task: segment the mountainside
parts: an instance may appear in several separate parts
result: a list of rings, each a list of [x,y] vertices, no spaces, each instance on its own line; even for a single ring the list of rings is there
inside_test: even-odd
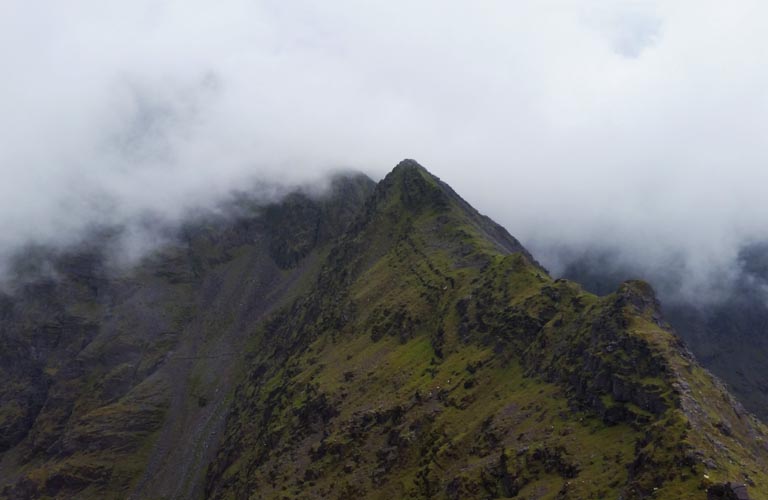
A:
[[[233,218],[190,224],[181,242],[127,273],[111,275],[98,251],[86,249],[28,263],[30,275],[52,266],[55,277],[27,281],[0,303],[0,353],[4,383],[0,389],[0,491],[5,498],[497,498],[735,498],[726,482],[747,483],[752,498],[768,497],[768,430],[737,403],[718,380],[700,367],[662,317],[652,289],[643,281],[624,282],[612,293],[599,298],[569,280],[553,280],[520,243],[415,162],[406,159],[376,186],[363,176],[337,180],[331,194],[321,200],[296,193],[277,205],[248,207]]]
[[[768,422],[768,305],[765,300],[768,283],[768,247],[764,245],[753,245],[743,249],[739,261],[739,268],[733,287],[723,286],[722,297],[703,307],[686,299],[664,302],[664,316],[691,349],[700,362],[728,384],[729,388],[748,409],[764,421]],[[564,277],[583,283],[586,289],[597,294],[609,294],[622,280],[643,275],[641,271],[612,264],[610,255],[592,252],[571,260],[563,273]]]
[[[318,200],[298,193],[277,204],[263,205],[246,201],[230,217],[210,216],[182,228],[178,243],[159,252],[133,271],[119,274],[109,271],[103,241],[59,255],[41,250],[18,265],[19,283],[13,296],[2,297],[0,310],[0,447],[0,491],[2,498],[72,498],[193,498],[200,495],[206,466],[214,455],[242,363],[241,349],[257,324],[312,283],[331,241],[345,229],[370,193],[375,183],[363,176],[336,179],[329,198]]]

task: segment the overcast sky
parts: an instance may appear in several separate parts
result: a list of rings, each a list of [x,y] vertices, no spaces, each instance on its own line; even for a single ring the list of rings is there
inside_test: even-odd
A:
[[[8,254],[27,242],[70,242],[91,224],[139,220],[152,213],[175,221],[190,208],[210,205],[230,191],[258,178],[288,183],[315,182],[331,170],[352,167],[379,179],[402,158],[415,158],[557,267],[545,249],[556,243],[582,247],[598,244],[620,249],[624,258],[650,267],[681,258],[692,290],[729,269],[741,243],[766,237],[768,214],[768,4],[761,1],[712,2],[498,1],[192,1],[134,0],[118,2],[84,1],[0,0],[0,254]]]

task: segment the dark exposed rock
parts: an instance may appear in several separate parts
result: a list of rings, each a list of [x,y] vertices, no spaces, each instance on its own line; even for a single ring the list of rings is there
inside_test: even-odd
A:
[[[749,500],[749,496],[746,485],[740,484],[734,484],[729,482],[729,483],[711,485],[707,490],[707,500]]]
[[[665,292],[664,317],[687,344],[701,363],[728,384],[732,393],[752,412],[764,420],[768,420],[768,363],[768,336],[764,334],[768,323],[768,312],[764,292],[768,277],[766,265],[768,261],[768,244],[758,243],[745,246],[740,252],[734,281],[717,290],[717,298],[708,297],[706,308],[699,303],[697,297],[687,298],[670,291]],[[654,286],[674,289],[679,278],[671,268],[668,276],[645,276],[648,272],[621,261],[618,256],[608,251],[593,250],[578,256],[564,256],[562,262],[570,262],[563,274],[568,278],[583,284],[588,291],[602,295],[611,294],[626,278],[643,277],[655,281]]]

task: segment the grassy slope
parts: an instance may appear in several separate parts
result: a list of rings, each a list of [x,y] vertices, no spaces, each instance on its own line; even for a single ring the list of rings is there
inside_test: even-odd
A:
[[[709,482],[751,480],[753,496],[767,495],[765,429],[740,408],[708,373],[700,369],[659,317],[651,290],[641,282],[627,283],[609,297],[597,298],[565,280],[552,281],[526,253],[509,253],[516,242],[489,236],[490,226],[457,202],[445,186],[416,165],[405,162],[381,183],[362,221],[332,253],[313,290],[267,324],[253,340],[250,378],[238,388],[223,447],[209,471],[208,494],[218,498],[481,498],[519,495],[523,498],[703,498]]]

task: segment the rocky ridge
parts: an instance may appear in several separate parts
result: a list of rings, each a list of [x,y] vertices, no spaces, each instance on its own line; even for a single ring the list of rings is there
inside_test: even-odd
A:
[[[406,160],[380,183],[359,220],[331,252],[312,290],[266,324],[249,361],[253,371],[237,390],[223,445],[208,472],[206,492],[210,498],[433,498],[705,498],[712,483],[747,480],[755,493],[765,490],[766,429],[731,398],[720,383],[699,366],[661,316],[655,294],[645,282],[628,282],[603,299],[585,292],[574,282],[553,279],[501,228],[478,223],[478,215],[417,163]]]
[[[0,496],[7,498],[561,498],[704,498],[727,491],[726,482],[745,483],[754,497],[768,493],[766,429],[728,394],[724,386],[704,370],[665,321],[652,289],[642,281],[623,282],[616,291],[599,298],[569,280],[553,280],[513,236],[462,200],[453,190],[412,160],[405,160],[377,185],[361,175],[337,179],[330,196],[321,198],[296,193],[273,205],[247,204],[234,217],[209,219],[185,226],[180,240],[127,273],[111,274],[97,246],[30,261],[26,273],[39,275],[0,300],[0,369],[8,382],[0,390]]]

